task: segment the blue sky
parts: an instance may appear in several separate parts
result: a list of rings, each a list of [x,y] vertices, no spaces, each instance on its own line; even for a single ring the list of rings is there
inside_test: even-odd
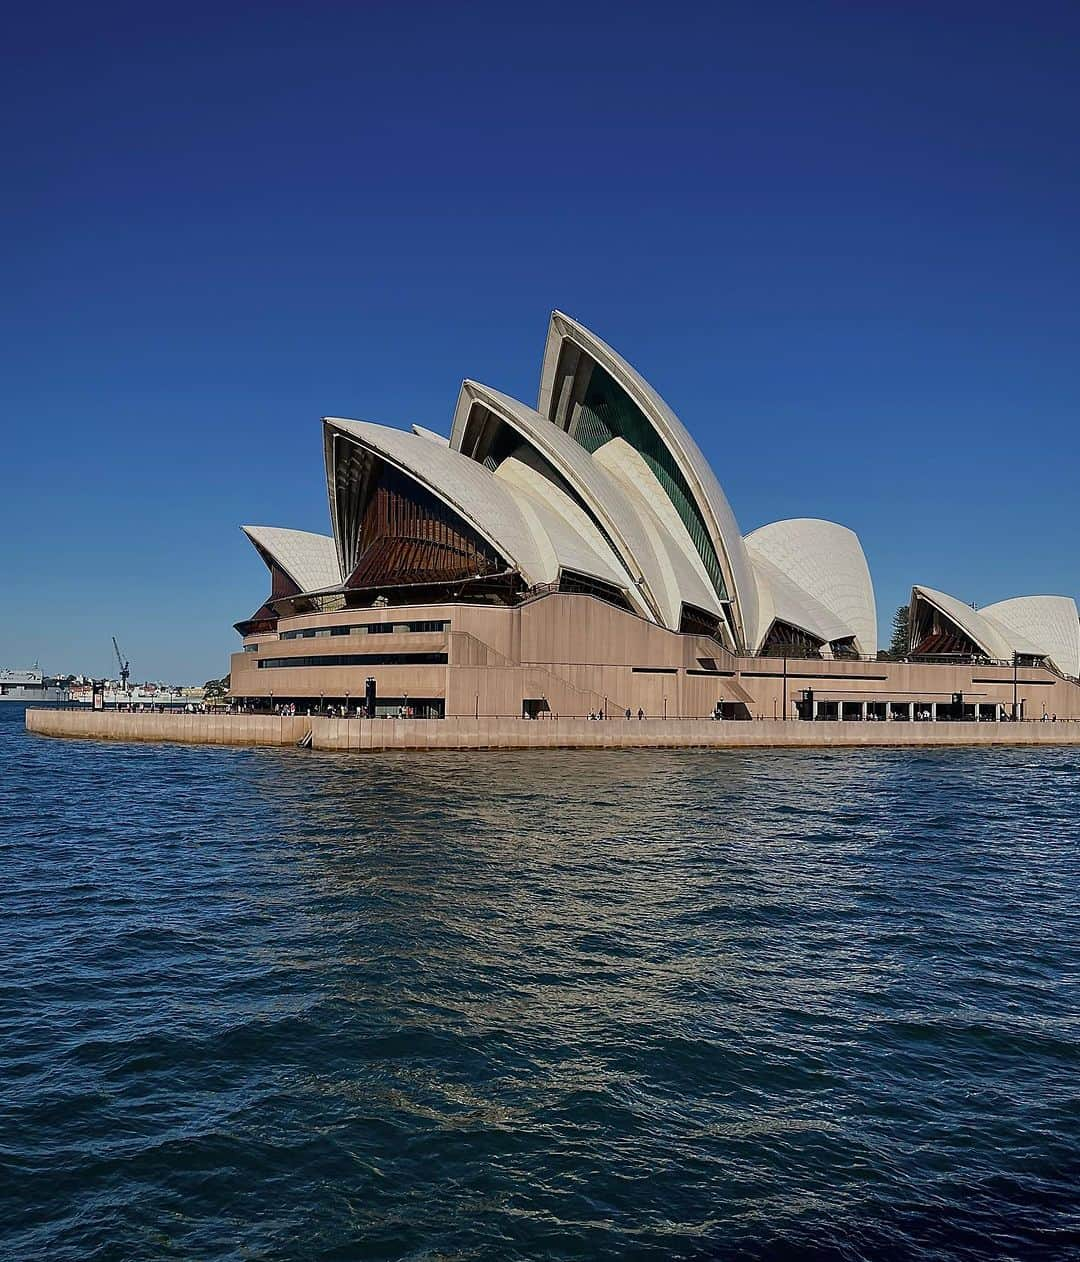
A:
[[[744,531],[783,516],[825,516],[859,532],[874,575],[883,627],[915,581],[982,603],[1018,594],[1080,591],[1075,523],[1080,391],[1080,168],[1077,155],[1079,9],[1070,6],[970,4],[579,5],[568,11],[492,4],[226,4],[29,6],[8,15],[2,77],[5,190],[0,203],[0,412],[2,423],[0,665],[106,672],[115,633],[138,675],[200,681],[225,672],[237,639],[230,625],[261,603],[266,571],[237,528],[242,521],[328,529],[318,418],[330,413],[446,431],[461,377],[470,376],[534,402],[548,311],[561,306],[617,347],[668,398],[714,464]]]

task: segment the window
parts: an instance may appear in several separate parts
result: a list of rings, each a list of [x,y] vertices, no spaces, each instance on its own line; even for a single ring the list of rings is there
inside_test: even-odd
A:
[[[446,664],[448,660],[447,653],[417,652],[413,653],[387,653],[333,654],[261,659],[258,663],[259,668],[318,667],[350,666]]]
[[[451,622],[444,620],[428,620],[408,622],[365,624],[339,624],[328,627],[297,629],[280,633],[280,640],[291,640],[305,638],[322,638],[330,636],[423,633],[436,633],[449,631]]]

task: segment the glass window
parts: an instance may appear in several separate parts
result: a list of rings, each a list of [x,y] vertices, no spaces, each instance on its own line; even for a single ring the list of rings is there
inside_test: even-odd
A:
[[[260,669],[307,667],[402,665],[446,664],[448,660],[447,653],[429,652],[401,653],[331,654],[282,658],[263,658],[257,664]]]

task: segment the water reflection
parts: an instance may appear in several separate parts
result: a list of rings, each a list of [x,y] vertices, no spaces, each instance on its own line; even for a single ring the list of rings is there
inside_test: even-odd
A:
[[[10,914],[0,931],[0,947],[14,963],[2,993],[0,1070],[24,1083],[4,1106],[14,1257],[86,1256],[107,1239],[124,1256],[286,1256],[302,1238],[313,1256],[464,1257],[829,1257],[930,1256],[969,1234],[1020,1233],[1029,1255],[1059,1231],[1074,1162],[1075,1048],[1067,979],[1077,964],[1075,936],[1060,931],[1074,914],[1077,770],[1065,752],[571,752],[336,756],[296,752],[105,746],[22,740],[0,790],[0,847],[10,874]],[[169,1219],[173,1236],[163,1245],[148,1224]]]

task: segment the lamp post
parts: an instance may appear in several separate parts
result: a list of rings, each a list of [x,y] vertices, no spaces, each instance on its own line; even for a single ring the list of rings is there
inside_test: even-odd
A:
[[[1019,717],[1018,702],[1018,662],[1019,654],[1014,649],[1013,660],[1013,718],[1015,722]]]
[[[349,691],[347,688],[345,691],[345,713],[344,717],[349,718]]]
[[[663,718],[666,722],[667,716],[667,698],[664,694],[663,701]]]

